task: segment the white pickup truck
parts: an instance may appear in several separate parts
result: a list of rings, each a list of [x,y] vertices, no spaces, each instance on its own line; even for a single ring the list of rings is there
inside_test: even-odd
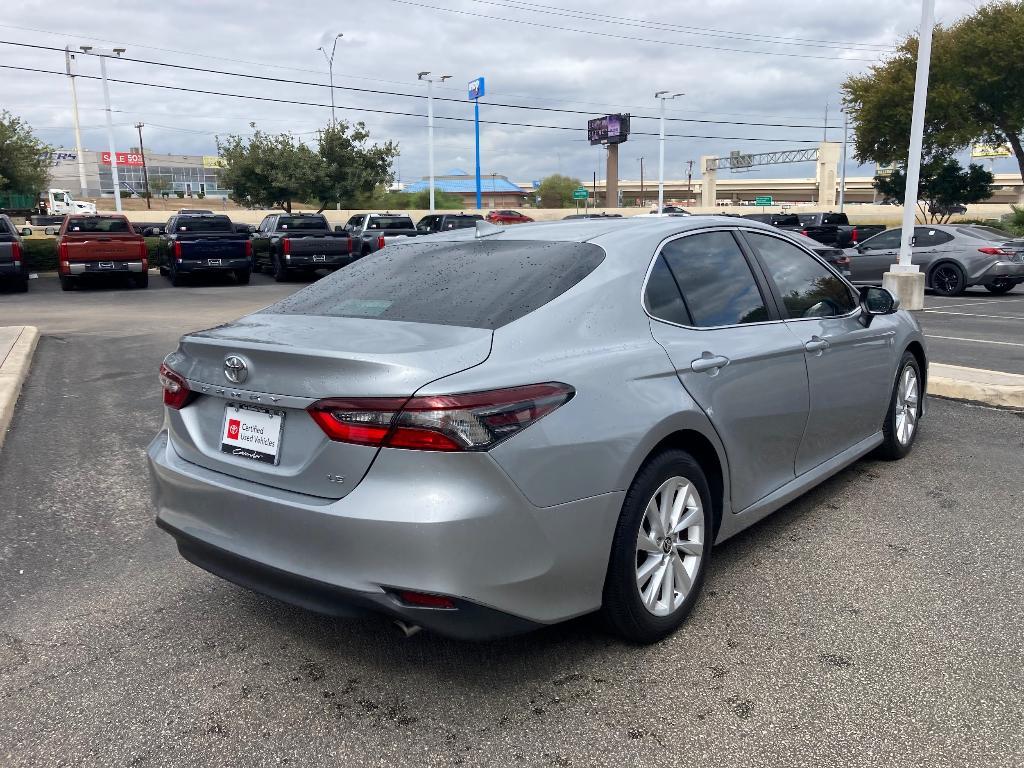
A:
[[[365,213],[352,216],[343,228],[353,239],[353,253],[363,256],[376,251],[396,241],[410,237],[416,237],[419,233],[409,215],[389,213]]]

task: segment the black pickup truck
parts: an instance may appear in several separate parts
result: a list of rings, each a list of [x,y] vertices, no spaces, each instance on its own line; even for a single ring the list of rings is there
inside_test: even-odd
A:
[[[252,245],[248,233],[239,233],[226,215],[192,213],[180,214],[171,217],[162,228],[162,233],[152,227],[145,229],[143,233],[148,236],[160,235],[166,244],[167,263],[159,269],[176,287],[182,285],[187,276],[202,273],[232,273],[239,285],[249,283],[252,266]]]
[[[16,292],[26,292],[28,288],[28,272],[25,266],[21,234],[7,215],[0,215],[0,285],[8,286]]]
[[[859,243],[885,230],[885,225],[851,225],[845,213],[827,212],[821,213],[796,214],[800,224],[806,228],[813,228],[816,234],[806,233],[811,237],[825,244],[840,248],[854,247]]]
[[[252,238],[266,244],[266,249],[257,249],[253,261],[253,271],[259,272],[266,268],[279,283],[287,280],[290,275],[303,272],[308,274],[317,269],[335,270],[350,263],[361,254],[353,248],[353,238],[346,232],[337,232],[332,229],[324,216],[319,214],[291,213],[267,215]]]

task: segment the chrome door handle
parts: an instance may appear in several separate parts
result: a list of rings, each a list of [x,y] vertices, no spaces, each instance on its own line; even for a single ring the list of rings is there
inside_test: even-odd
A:
[[[804,346],[806,351],[819,353],[824,350],[828,349],[831,345],[828,341],[815,335],[810,340],[806,342]]]
[[[713,355],[708,352],[704,352],[701,358],[691,361],[691,370],[698,373],[705,372],[715,375],[719,369],[729,364],[729,358],[718,355]]]

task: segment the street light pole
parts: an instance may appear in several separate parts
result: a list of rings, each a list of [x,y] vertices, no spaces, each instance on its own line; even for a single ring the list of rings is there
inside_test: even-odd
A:
[[[434,168],[433,135],[434,124],[433,119],[432,96],[432,87],[434,80],[428,76],[432,73],[428,71],[418,72],[418,79],[427,81],[428,87],[428,94],[427,98],[428,106],[428,159],[429,181],[429,212],[433,213],[435,209]],[[452,77],[451,75],[441,75],[439,81],[443,84],[444,81]]]
[[[842,149],[842,157],[841,178],[839,194],[839,212],[844,213],[847,159],[848,125],[848,113],[845,107],[842,111],[844,116]]]
[[[665,102],[685,94],[681,93],[669,94],[669,91],[660,91],[655,93],[655,98],[660,100],[659,137],[659,174],[658,197],[658,213],[662,214],[664,206],[664,169],[665,137]]]
[[[122,209],[120,193],[120,183],[116,152],[112,127],[112,116],[106,67],[106,59],[111,56],[118,57],[125,52],[126,48],[115,48],[111,50],[101,49],[96,49],[91,46],[80,46],[81,50],[87,54],[95,55],[100,58],[100,65],[105,107],[106,124],[110,157],[115,207],[116,211],[120,213]]]
[[[331,116],[332,125],[336,125],[335,106],[333,79],[333,63],[335,56],[336,47],[338,39],[343,38],[343,33],[338,33],[334,39],[331,52],[329,57],[323,45],[318,48],[323,54],[328,63],[329,69],[330,92],[331,100]]]
[[[75,55],[70,52],[70,48],[66,46],[65,50],[66,64],[66,70],[70,83],[72,97],[73,121],[76,145],[77,162],[80,184],[80,190],[79,197],[87,196],[87,186],[80,130],[77,94],[74,71],[72,65]]]

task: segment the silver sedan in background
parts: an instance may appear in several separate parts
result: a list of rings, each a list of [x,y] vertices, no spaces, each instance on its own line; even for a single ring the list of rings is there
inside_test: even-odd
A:
[[[1024,281],[1024,240],[992,227],[963,224],[915,226],[912,248],[912,260],[925,274],[927,287],[942,295],[959,295],[969,286],[984,285],[991,293],[1002,294]],[[893,228],[867,239],[857,247],[845,250],[850,259],[851,280],[856,284],[881,285],[883,275],[898,258],[902,228]]]
[[[345,616],[370,611],[391,616],[407,633],[422,627],[457,637],[480,638],[517,632],[600,610],[615,631],[634,642],[654,642],[676,629],[695,604],[715,546],[871,451],[894,460],[910,452],[923,411],[927,366],[924,340],[916,322],[883,288],[856,289],[814,252],[767,225],[722,216],[576,220],[502,228],[485,223],[389,246],[261,311],[229,324],[184,336],[159,369],[165,406],[164,425],[148,450],[158,522],[189,561],[238,584],[316,611]]]

